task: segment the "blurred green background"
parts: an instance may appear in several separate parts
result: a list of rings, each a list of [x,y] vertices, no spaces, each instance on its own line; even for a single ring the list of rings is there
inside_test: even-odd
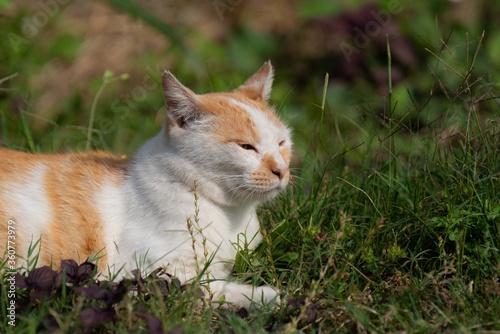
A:
[[[157,132],[165,113],[160,85],[161,71],[170,69],[182,82],[198,93],[231,89],[237,86],[266,60],[271,59],[276,71],[272,102],[295,131],[297,163],[311,152],[321,150],[325,159],[355,147],[347,156],[349,163],[359,164],[373,146],[379,147],[388,137],[400,142],[398,154],[403,155],[426,144],[423,138],[454,139],[464,127],[463,106],[473,99],[484,124],[498,121],[498,99],[494,99],[500,65],[500,7],[496,1],[463,0],[459,1],[333,1],[324,0],[266,1],[262,0],[166,1],[71,1],[64,0],[16,1],[2,0],[0,4],[0,78],[1,142],[10,147],[40,151],[71,151],[85,149],[91,106],[95,102],[95,119],[92,123],[92,146],[130,155],[144,140]],[[321,109],[326,72],[329,78],[325,110]],[[107,84],[95,99],[107,70]],[[111,72],[116,79],[122,75],[128,80],[109,80]]]

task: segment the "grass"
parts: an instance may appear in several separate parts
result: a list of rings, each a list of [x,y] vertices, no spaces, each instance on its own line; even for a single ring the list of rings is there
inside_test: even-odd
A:
[[[294,180],[284,195],[259,210],[265,239],[255,251],[241,250],[236,259],[234,280],[256,284],[269,284],[282,290],[285,302],[276,307],[266,307],[252,311],[210,308],[200,299],[198,282],[184,286],[161,271],[122,282],[93,284],[94,267],[90,264],[67,263],[63,275],[47,269],[31,271],[27,279],[16,277],[25,283],[16,290],[16,328],[0,322],[0,332],[14,333],[65,332],[125,333],[138,332],[202,333],[215,332],[253,333],[272,332],[292,333],[305,332],[400,332],[423,333],[450,332],[500,332],[500,254],[500,139],[498,91],[492,89],[480,94],[473,88],[483,85],[490,86],[485,77],[474,73],[474,62],[479,51],[480,40],[472,51],[467,40],[467,60],[463,71],[448,62],[445,44],[436,57],[437,64],[429,70],[435,80],[431,91],[441,92],[447,103],[434,103],[436,93],[416,101],[408,90],[406,98],[410,103],[404,104],[392,85],[390,100],[381,102],[383,109],[360,103],[357,108],[365,117],[348,119],[355,135],[349,135],[338,120],[343,116],[329,101],[328,75],[323,89],[310,96],[310,104],[302,107],[308,115],[319,115],[317,120],[307,123],[307,129],[296,120],[295,140],[300,163],[295,166]],[[12,148],[43,152],[51,150],[65,133],[59,126],[40,146],[29,125],[29,113],[24,111],[16,118],[2,111],[2,140]],[[107,149],[111,143],[120,142],[120,130],[102,134],[85,124],[94,124],[98,117],[95,105],[104,103],[96,95],[89,120],[82,122],[83,133],[71,140]],[[0,319],[8,319],[9,284],[1,286]],[[133,127],[144,116],[130,116],[120,127]],[[454,70],[442,73],[438,70],[443,63]],[[113,78],[107,73],[102,88]],[[420,122],[416,131],[412,121]]]

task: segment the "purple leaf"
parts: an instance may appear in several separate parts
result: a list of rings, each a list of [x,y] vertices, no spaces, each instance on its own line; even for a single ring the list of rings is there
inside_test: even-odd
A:
[[[247,319],[249,315],[249,313],[247,309],[243,307],[242,307],[236,311],[235,314],[239,317],[243,319]]]
[[[95,284],[85,287],[74,287],[73,290],[80,295],[90,298],[103,301],[109,306],[117,303],[122,300],[127,291],[124,285],[121,283],[114,286],[107,286],[111,283],[106,283],[105,285]]]
[[[60,330],[59,324],[58,323],[55,318],[51,315],[49,315],[44,318],[43,317],[42,323],[45,329],[47,329],[49,333],[52,333]]]
[[[162,334],[164,333],[163,324],[158,318],[148,313],[144,312],[138,312],[135,314],[145,319],[147,323],[148,329],[148,333],[153,334]]]
[[[134,278],[136,282],[142,282],[143,280],[141,276],[141,274],[139,270],[137,269],[135,269],[131,271],[131,277],[133,277]]]
[[[106,310],[93,307],[87,307],[80,312],[79,317],[79,321],[81,325],[87,328],[95,327],[104,323],[114,320],[115,312],[111,309]]]
[[[79,266],[77,272],[77,277],[80,282],[85,282],[89,280],[93,275],[94,274],[95,264],[89,262],[85,262],[80,265]]]
[[[168,296],[169,294],[169,289],[168,282],[164,279],[156,279],[154,283],[162,296]]]
[[[301,297],[299,298],[289,299],[287,303],[288,303],[288,305],[295,308],[305,305],[305,301],[306,299],[305,297]]]
[[[66,280],[67,282],[72,282],[72,278],[73,279],[77,276],[79,267],[77,263],[73,260],[69,259],[65,260],[61,260],[60,270],[61,272],[65,272],[67,276],[71,278],[71,281],[68,279]]]
[[[34,289],[29,291],[29,295],[30,299],[36,300],[38,301],[44,298],[45,297],[50,296],[50,290],[34,290]]]
[[[15,284],[16,288],[21,289],[26,289],[29,287],[27,283],[27,278],[18,273],[16,273],[15,276]]]
[[[121,301],[127,292],[127,289],[124,282],[121,282],[117,285],[113,286],[110,290],[110,292],[107,299],[105,300],[104,300],[108,305],[112,305],[117,303]]]
[[[305,318],[303,321],[307,323],[311,323],[315,321],[317,319],[318,313],[318,312],[321,308],[314,304],[312,304],[307,306],[305,312],[304,311]]]
[[[110,292],[107,290],[96,284],[94,284],[87,287],[75,287],[73,290],[80,295],[90,298],[99,300],[103,300],[107,298],[109,298]]]
[[[51,267],[46,266],[38,268],[31,271],[28,276],[26,280],[27,285],[31,287],[36,290],[47,290],[52,288],[55,280],[56,274],[57,273],[50,268]]]

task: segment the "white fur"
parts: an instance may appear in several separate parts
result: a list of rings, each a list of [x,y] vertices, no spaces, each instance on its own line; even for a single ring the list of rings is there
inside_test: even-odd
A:
[[[230,202],[235,196],[217,184],[217,174],[224,174],[223,170],[208,170],[203,168],[213,165],[213,160],[228,159],[221,156],[217,148],[218,144],[202,136],[193,136],[167,142],[163,131],[138,151],[129,175],[118,195],[110,188],[100,198],[123,198],[123,205],[115,205],[116,213],[112,213],[111,206],[106,206],[106,201],[102,202],[109,227],[106,229],[108,244],[108,261],[118,266],[125,265],[126,273],[138,266],[147,272],[162,265],[167,265],[167,271],[174,275],[184,282],[194,279],[203,268],[205,260],[205,247],[208,252],[208,258],[212,258],[209,270],[209,279],[225,279],[230,275],[238,246],[233,245],[238,239],[250,241],[250,247],[254,247],[262,238],[259,231],[260,225],[255,211],[257,203]],[[269,287],[251,289],[247,286],[224,281],[210,283],[210,290],[216,300],[225,295],[226,301],[246,306],[250,306],[250,300],[260,303],[263,297],[267,303],[278,295]],[[203,147],[210,152],[193,152],[188,159],[179,154],[183,147],[193,145],[200,147],[200,141],[204,143]],[[188,218],[194,226],[196,256],[198,260],[198,266],[196,265],[191,236],[187,228]],[[196,204],[193,188],[196,179],[199,198]],[[196,230],[196,218],[202,230],[201,235]],[[198,164],[187,161],[190,159],[199,159]],[[194,215],[197,208],[199,212],[197,219]],[[179,136],[184,137],[181,130]],[[203,247],[204,238],[207,242]]]
[[[39,239],[48,223],[51,219],[51,209],[46,198],[44,180],[48,167],[44,165],[38,165],[26,175],[22,186],[18,183],[14,183],[2,185],[4,191],[0,196],[8,199],[11,204],[9,210],[16,223],[16,233],[18,237],[15,242],[16,253],[25,257],[28,253],[30,243],[36,243]],[[17,262],[17,266],[27,268],[27,262]],[[35,250],[34,254],[39,253]]]

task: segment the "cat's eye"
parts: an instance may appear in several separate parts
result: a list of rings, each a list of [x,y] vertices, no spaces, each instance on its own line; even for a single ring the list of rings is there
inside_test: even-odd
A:
[[[285,140],[281,140],[279,143],[279,145],[280,147],[284,145],[285,144]]]
[[[257,152],[257,149],[253,146],[251,144],[247,144],[245,143],[243,144],[239,144],[240,147],[246,150],[253,150],[253,151]]]

